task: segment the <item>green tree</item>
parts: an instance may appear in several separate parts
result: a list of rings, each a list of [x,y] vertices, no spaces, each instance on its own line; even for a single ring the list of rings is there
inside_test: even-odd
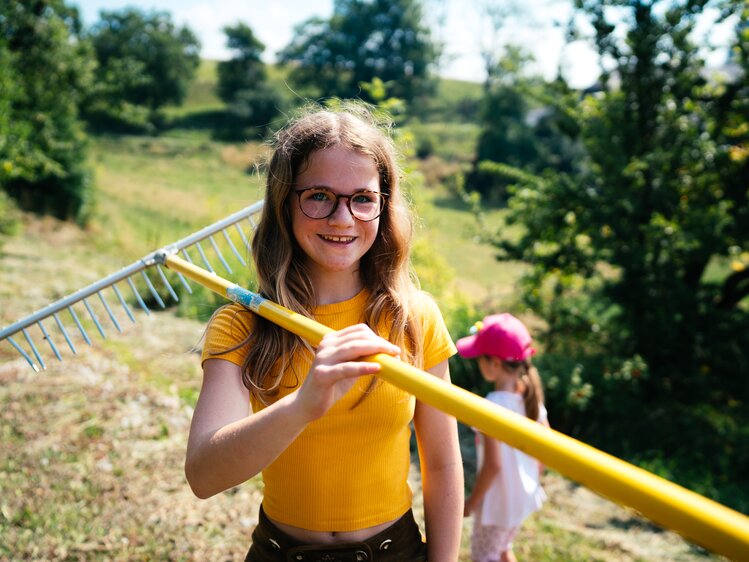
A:
[[[423,21],[422,5],[419,0],[335,0],[333,14],[330,19],[314,18],[305,21],[296,28],[294,39],[279,54],[280,62],[292,63],[291,80],[304,87],[312,87],[316,95],[335,96],[343,98],[360,97],[371,102],[361,88],[361,83],[370,83],[377,77],[388,85],[390,94],[409,103],[432,92],[435,85],[430,69],[437,61],[440,50]]]
[[[268,83],[265,63],[260,58],[266,46],[256,38],[251,28],[244,23],[223,28],[227,38],[227,45],[233,54],[232,58],[218,63],[218,78],[217,91],[219,96],[228,106],[232,128],[237,135],[246,136],[249,128],[254,128],[261,133],[265,131],[272,121],[285,106],[282,96]]]
[[[550,84],[544,83],[539,77],[527,75],[526,68],[533,58],[521,48],[509,44],[503,50],[503,55],[495,60],[484,54],[487,65],[487,78],[484,84],[484,93],[480,118],[481,132],[478,140],[473,168],[465,180],[470,190],[479,192],[485,200],[500,203],[506,202],[508,195],[507,191],[510,181],[495,164],[500,163],[538,174],[548,168],[561,172],[570,172],[580,156],[579,142],[565,134],[570,125],[565,111],[560,110],[558,99],[575,99],[575,95],[561,78]]]
[[[99,19],[88,32],[94,48],[98,65],[96,72],[96,88],[88,106],[87,117],[94,122],[111,126],[116,123],[149,129],[158,120],[160,109],[169,104],[181,104],[185,98],[188,86],[199,64],[200,43],[192,31],[186,27],[178,27],[172,22],[170,14],[163,12],[146,13],[134,8],[126,8],[119,11],[102,11]]]
[[[549,324],[544,338],[552,381],[550,407],[568,406],[566,422],[575,423],[568,408],[586,409],[584,423],[568,428],[594,437],[608,448],[628,452],[652,448],[686,456],[705,473],[738,475],[749,466],[746,437],[726,430],[726,422],[739,414],[749,398],[746,374],[749,370],[749,156],[749,103],[747,9],[745,2],[723,2],[724,18],[732,14],[739,20],[732,47],[734,79],[711,78],[694,37],[695,24],[711,2],[579,0],[576,5],[592,22],[599,53],[616,66],[601,76],[603,90],[563,109],[574,118],[587,155],[576,172],[531,174],[505,166],[504,172],[518,184],[510,203],[510,221],[522,223],[526,232],[518,241],[495,240],[502,257],[526,260],[534,267],[524,282],[524,298]],[[607,19],[615,6],[627,33],[620,35],[617,25]],[[722,451],[733,451],[730,462],[713,450],[718,439]]]
[[[80,38],[80,20],[76,9],[66,6],[62,0],[46,0],[20,1],[4,1],[0,22],[0,186],[26,209],[84,221],[90,209],[91,197],[90,173],[86,167],[86,136],[78,117],[78,106],[90,83],[93,60],[89,45]]]

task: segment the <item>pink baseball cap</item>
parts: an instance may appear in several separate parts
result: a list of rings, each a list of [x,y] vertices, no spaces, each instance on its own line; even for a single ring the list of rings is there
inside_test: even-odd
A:
[[[521,321],[509,313],[503,313],[484,317],[482,322],[477,322],[475,326],[476,331],[473,335],[462,338],[455,343],[460,355],[465,358],[474,358],[484,355],[494,356],[506,361],[522,361],[535,354],[536,350],[531,347],[532,339],[527,329]]]

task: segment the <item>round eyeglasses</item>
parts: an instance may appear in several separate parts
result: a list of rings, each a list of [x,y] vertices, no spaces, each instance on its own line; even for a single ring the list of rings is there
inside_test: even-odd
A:
[[[304,215],[312,219],[324,219],[332,215],[337,210],[340,199],[346,199],[347,206],[352,216],[358,220],[364,222],[371,221],[379,217],[384,209],[387,199],[387,195],[382,193],[368,190],[358,191],[349,195],[337,194],[327,188],[313,187],[295,191],[298,196],[300,208]]]

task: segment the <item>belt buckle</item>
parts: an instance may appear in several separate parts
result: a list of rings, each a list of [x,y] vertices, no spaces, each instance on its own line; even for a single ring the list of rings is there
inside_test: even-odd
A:
[[[339,545],[331,545],[299,546],[290,548],[287,554],[287,562],[371,562],[373,558],[371,549],[366,543],[348,543]]]

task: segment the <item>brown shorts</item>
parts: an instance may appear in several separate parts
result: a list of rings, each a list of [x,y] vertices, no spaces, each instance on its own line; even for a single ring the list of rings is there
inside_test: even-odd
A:
[[[388,528],[374,536],[361,542],[332,545],[305,545],[281,531],[267,518],[261,506],[259,514],[259,521],[252,535],[252,544],[244,562],[427,562],[426,547],[411,509]]]

